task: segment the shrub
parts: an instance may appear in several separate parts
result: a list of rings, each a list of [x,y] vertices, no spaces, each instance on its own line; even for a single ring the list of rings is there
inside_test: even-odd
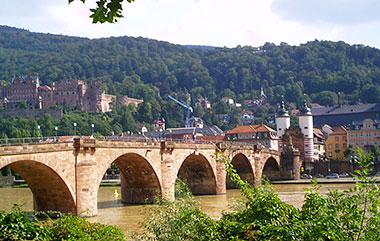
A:
[[[96,223],[91,223],[80,217],[74,216],[72,214],[64,215],[57,219],[53,220],[49,219],[42,221],[37,220],[36,215],[20,211],[19,207],[15,206],[11,212],[7,213],[3,211],[0,211],[0,240],[41,240],[45,241],[54,240],[79,240],[88,241],[97,240],[118,241],[125,240],[122,232],[120,228],[113,226]],[[37,213],[40,215],[44,215],[48,217],[47,213]]]
[[[179,191],[183,195],[175,201],[159,200],[151,211],[148,219],[145,223],[146,232],[134,238],[140,240],[343,240],[379,240],[380,234],[380,191],[374,180],[368,176],[371,164],[371,155],[359,150],[357,162],[362,168],[354,174],[357,181],[354,187],[342,192],[332,190],[326,195],[321,195],[316,181],[314,179],[312,188],[308,189],[305,198],[305,202],[300,210],[281,201],[268,183],[255,187],[242,180],[230,162],[223,153],[219,153],[220,161],[225,162],[227,174],[242,192],[242,198],[235,207],[235,211],[224,213],[220,220],[213,220],[201,211],[189,191]]]

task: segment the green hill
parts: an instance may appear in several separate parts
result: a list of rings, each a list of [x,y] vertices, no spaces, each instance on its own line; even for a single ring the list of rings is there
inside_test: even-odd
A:
[[[320,41],[316,40],[299,46],[291,46],[283,42],[279,46],[269,43],[257,48],[248,46],[232,48],[224,48],[184,46],[144,38],[118,37],[92,39],[37,33],[0,25],[0,80],[9,83],[14,75],[38,74],[42,82],[46,84],[66,78],[99,79],[103,81],[106,92],[144,99],[151,106],[145,107],[153,110],[151,114],[139,117],[141,121],[149,122],[153,119],[169,119],[169,126],[182,126],[184,110],[167,100],[166,95],[176,93],[179,99],[184,100],[187,92],[191,94],[193,107],[197,99],[205,97],[214,104],[212,111],[205,111],[195,107],[195,115],[203,117],[208,124],[219,124],[215,114],[228,113],[235,115],[242,109],[230,108],[219,100],[223,97],[229,97],[240,103],[246,100],[253,100],[259,98],[260,88],[263,87],[270,103],[276,105],[283,94],[288,102],[300,103],[305,92],[313,102],[327,105],[340,103],[371,102],[380,102],[380,50],[362,45],[349,45],[343,42]],[[253,110],[257,117],[263,117],[274,109],[264,107]]]

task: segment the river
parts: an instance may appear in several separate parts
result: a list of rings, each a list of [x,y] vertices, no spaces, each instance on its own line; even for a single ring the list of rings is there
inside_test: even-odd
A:
[[[130,231],[140,231],[139,222],[143,220],[144,216],[144,209],[149,208],[149,205],[121,205],[120,198],[116,201],[114,195],[115,188],[120,194],[120,187],[100,187],[98,195],[98,216],[87,219],[90,221],[120,226],[126,234]],[[212,195],[196,196],[196,199],[199,203],[203,211],[215,218],[220,217],[222,212],[228,210],[230,206],[235,200],[239,198],[240,194],[239,190],[228,190],[226,194],[222,195]],[[32,210],[33,202],[32,194],[29,188],[0,188],[0,209],[10,211],[14,203],[20,204],[24,211]],[[311,185],[303,184],[277,184],[273,185],[275,190],[283,201],[297,207],[301,207],[304,199],[305,191]],[[353,184],[347,184],[338,183],[334,184],[321,184],[320,193],[327,193],[329,189],[334,189],[343,190],[353,186]]]

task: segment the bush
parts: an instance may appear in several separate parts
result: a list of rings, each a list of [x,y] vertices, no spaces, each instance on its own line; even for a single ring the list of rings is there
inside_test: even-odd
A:
[[[243,181],[233,168],[232,164],[222,153],[218,155],[225,164],[227,173],[242,192],[242,198],[235,207],[235,211],[224,213],[220,220],[213,220],[201,211],[189,191],[179,191],[181,197],[174,201],[159,200],[151,211],[145,223],[146,232],[134,238],[138,240],[343,240],[379,240],[380,234],[380,191],[374,180],[369,177],[371,162],[371,155],[359,150],[357,162],[361,167],[361,171],[357,171],[354,175],[357,180],[355,187],[342,192],[332,190],[326,195],[320,195],[317,183],[313,179],[313,187],[307,190],[305,197],[305,202],[300,210],[281,201],[268,183],[255,187],[250,186],[247,182]]]
[[[144,225],[146,232],[142,234],[136,234],[134,238],[140,240],[149,240],[166,241],[170,240],[187,241],[202,241],[217,240],[217,222],[201,211],[187,186],[179,180],[176,181],[176,194],[177,198],[175,201],[171,201],[156,197],[156,202],[153,207],[150,207],[146,215],[147,219],[144,223]]]
[[[42,221],[38,221],[35,215],[20,211],[19,207],[15,206],[11,212],[7,213],[3,211],[0,211],[0,240],[42,240],[46,241],[53,240],[79,240],[88,241],[97,240],[118,241],[125,240],[122,232],[120,228],[113,226],[96,223],[91,223],[80,217],[74,216],[72,214],[64,215],[55,220],[49,219]],[[38,213],[47,217],[49,216],[45,213]]]
[[[20,211],[19,206],[15,205],[12,209],[12,211],[8,213],[4,211],[0,211],[0,240],[48,240],[48,230],[42,224],[37,221],[34,216],[27,217],[27,213]]]

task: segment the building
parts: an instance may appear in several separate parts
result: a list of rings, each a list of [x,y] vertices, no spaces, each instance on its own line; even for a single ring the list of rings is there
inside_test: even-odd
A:
[[[197,117],[191,117],[190,120],[190,127],[192,127],[203,128],[204,126],[204,122],[201,118]]]
[[[204,98],[201,98],[197,100],[195,104],[195,105],[199,105],[205,110],[209,109],[211,108],[211,104],[209,100],[208,102],[208,100]]]
[[[314,156],[313,158],[315,162],[319,161],[324,159],[325,155],[325,140],[326,136],[323,130],[317,128],[313,128],[314,148]]]
[[[277,112],[276,118],[275,119],[276,123],[277,135],[279,138],[279,142],[278,140],[279,146],[279,150],[284,151],[282,139],[283,135],[284,136],[286,129],[287,131],[290,127],[290,117],[288,111],[286,110],[284,101],[282,101],[280,107],[280,108]]]
[[[112,104],[117,101],[119,103],[123,105],[128,105],[132,103],[137,106],[144,101],[139,99],[130,98],[126,96],[118,96],[106,94],[102,90],[102,84],[101,80],[97,80],[89,82],[77,79],[63,80],[58,83],[53,83],[52,86],[41,86],[40,81],[38,76],[16,76],[10,85],[5,87],[2,92],[4,95],[4,104],[7,107],[17,106],[18,102],[25,101],[29,109],[46,109],[52,106],[59,105],[76,107],[81,110],[92,111],[98,111],[107,112],[112,110]]]
[[[299,127],[290,127],[290,117],[287,110],[285,108],[284,102],[282,102],[280,108],[277,113],[276,120],[277,130],[277,134],[280,140],[280,150],[285,151],[289,148],[294,148],[298,149],[300,153],[300,157],[303,162],[304,169],[310,172],[314,169],[315,155],[314,139],[313,120],[313,116],[307,104],[304,100],[304,105],[299,111]]]
[[[365,149],[363,150],[368,150],[372,145],[376,145],[380,146],[380,121],[376,119],[375,120],[371,119],[366,119],[363,121],[356,121],[351,123],[350,128],[347,132],[347,134],[348,144],[353,147],[354,151],[358,148]]]
[[[153,131],[158,131],[160,132],[165,130],[165,121],[164,119],[162,120],[155,120],[153,123]]]
[[[202,141],[222,142],[220,141],[224,139],[224,133],[218,126],[214,125],[210,127],[206,127],[198,128],[200,127],[178,128],[168,128],[164,131],[163,136],[166,139],[180,140],[191,141]],[[151,135],[151,133],[146,133],[146,135]]]
[[[221,121],[223,123],[229,123],[229,122],[231,118],[232,117],[228,114],[218,114],[217,116],[219,121]]]
[[[253,112],[248,110],[245,110],[240,113],[240,118],[243,124],[243,125],[247,125],[251,124],[254,120],[255,118]]]
[[[8,89],[8,101],[12,102],[21,101],[34,102],[38,101],[38,90],[40,86],[39,77],[37,76],[16,76],[12,81],[12,82]]]
[[[326,157],[329,159],[338,160],[344,160],[344,152],[347,148],[348,147],[347,142],[347,132],[346,128],[342,126],[338,126],[333,128],[333,133],[329,134],[325,142]]]
[[[358,104],[356,105],[339,105],[331,107],[325,107],[321,106],[312,108],[311,112],[312,111],[314,119],[314,126],[320,126],[326,124],[333,126],[341,126],[339,125],[347,126],[353,122],[362,121],[365,119],[378,119],[380,116],[380,104]]]
[[[276,131],[269,127],[263,124],[259,124],[257,125],[237,126],[233,129],[226,132],[225,139],[227,141],[236,142],[247,143],[255,145],[261,145],[272,150],[278,150],[278,138],[276,134]]]

